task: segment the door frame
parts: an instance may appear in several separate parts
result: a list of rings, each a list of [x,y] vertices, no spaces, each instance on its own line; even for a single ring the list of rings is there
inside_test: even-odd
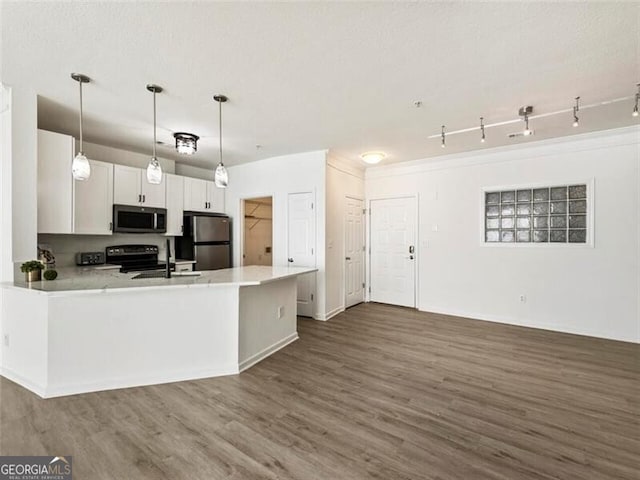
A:
[[[367,236],[367,202],[365,198],[360,196],[348,194],[344,196],[343,203],[343,207],[346,207],[346,199],[358,200],[362,202],[363,209],[366,211],[363,214],[363,238],[362,238],[364,247],[362,267],[363,268],[362,277],[365,283],[363,299],[363,303],[367,302],[368,289],[367,264],[367,245],[368,241]],[[346,216],[346,208],[345,208],[343,212],[342,224],[343,228],[342,255],[342,292],[343,308],[347,309],[347,298],[346,275],[346,264],[345,260],[346,254],[346,234],[347,234],[345,226]]]
[[[272,265],[273,263],[274,255],[273,228],[275,221],[275,193],[267,193],[263,194],[249,194],[238,197],[239,205],[239,233],[238,237],[239,259],[239,266],[244,266],[244,247],[245,239],[244,241],[245,223],[245,208],[244,210],[245,201],[257,198],[271,197],[272,201]]]
[[[367,201],[366,230],[366,249],[369,255],[366,255],[367,271],[368,274],[367,279],[368,287],[365,291],[366,303],[371,301],[370,289],[372,284],[371,271],[371,206],[373,201],[412,198],[415,204],[415,251],[414,274],[414,308],[419,311],[419,270],[418,266],[420,261],[420,253],[419,204],[419,192],[408,194],[392,194],[380,195],[373,197],[368,197]]]

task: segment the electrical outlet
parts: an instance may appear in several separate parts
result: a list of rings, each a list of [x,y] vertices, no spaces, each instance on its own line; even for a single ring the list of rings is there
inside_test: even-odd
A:
[[[284,306],[279,306],[277,310],[277,318],[280,319],[283,317],[284,313]]]
[[[526,303],[527,299],[526,295],[522,294],[519,297],[520,302],[522,303]]]
[[[3,339],[4,346],[9,347],[10,345],[10,338],[9,334],[4,334]]]

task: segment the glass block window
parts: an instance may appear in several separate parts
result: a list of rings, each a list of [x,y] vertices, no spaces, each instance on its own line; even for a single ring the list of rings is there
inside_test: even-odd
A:
[[[587,243],[587,216],[589,212],[586,184],[514,189],[485,192],[484,229],[484,242],[489,243],[569,243],[583,244]]]

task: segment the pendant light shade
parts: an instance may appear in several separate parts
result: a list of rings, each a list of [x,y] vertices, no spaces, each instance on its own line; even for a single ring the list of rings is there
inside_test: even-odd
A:
[[[147,168],[147,181],[151,184],[160,184],[162,181],[162,170],[156,155],[156,143],[157,145],[156,136],[156,93],[161,93],[163,89],[159,86],[152,84],[148,84],[146,87],[148,91],[153,92],[153,153]]]
[[[223,163],[222,156],[222,103],[226,102],[228,99],[226,96],[218,94],[213,96],[214,100],[218,102],[219,106],[219,162],[216,168],[214,178],[215,185],[219,188],[226,188],[228,185],[228,174],[226,169]]]
[[[89,162],[83,151],[83,108],[82,83],[90,83],[90,78],[82,74],[76,73],[72,73],[70,77],[79,83],[80,100],[79,121],[80,128],[79,133],[79,151],[74,158],[72,162],[72,175],[75,180],[84,181],[90,177],[91,171]]]

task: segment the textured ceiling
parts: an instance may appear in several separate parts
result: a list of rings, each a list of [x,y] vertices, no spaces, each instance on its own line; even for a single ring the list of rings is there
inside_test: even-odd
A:
[[[289,153],[329,148],[350,160],[367,150],[385,150],[391,162],[442,155],[438,139],[426,139],[445,123],[449,131],[474,126],[483,115],[487,124],[515,118],[519,105],[533,104],[538,114],[570,107],[578,94],[585,104],[634,95],[640,76],[640,3],[632,2],[390,3],[281,3],[6,2],[2,3],[2,82],[32,89],[39,94],[39,126],[76,135],[77,131],[77,84],[69,78],[69,72],[83,72],[94,80],[85,90],[86,140],[147,153],[152,135],[152,96],[144,87],[153,81],[166,89],[158,98],[159,139],[171,144],[173,131],[188,131],[202,136],[196,156],[179,156],[168,147],[161,147],[162,155],[197,166],[212,167],[217,159],[217,105],[212,99],[213,93],[224,93],[231,99],[224,107],[224,132],[226,163],[233,164]],[[534,138],[507,139],[514,126],[489,130],[484,148],[633,124],[630,101],[583,112],[580,129],[571,128],[571,116],[536,121]],[[449,137],[446,153],[479,149],[477,133]],[[413,107],[414,100],[422,101],[422,108]]]

